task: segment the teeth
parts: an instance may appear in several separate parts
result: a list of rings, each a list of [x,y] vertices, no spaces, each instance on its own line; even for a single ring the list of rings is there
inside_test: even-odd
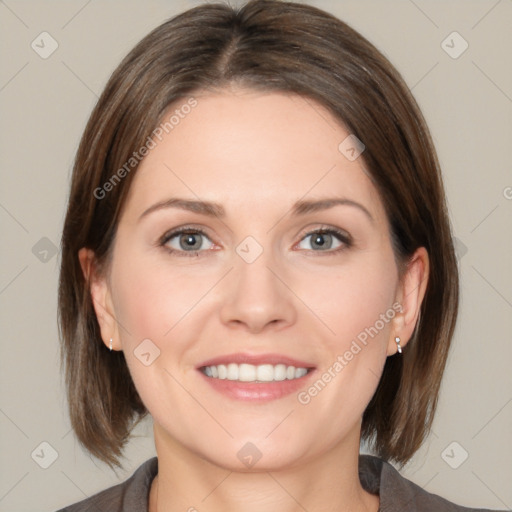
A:
[[[202,371],[209,377],[234,381],[249,382],[267,382],[289,380],[296,379],[302,377],[308,373],[307,368],[297,368],[293,366],[287,366],[283,364],[279,364],[275,365],[267,364],[257,366],[249,364],[241,364],[231,363],[227,365],[206,366]]]

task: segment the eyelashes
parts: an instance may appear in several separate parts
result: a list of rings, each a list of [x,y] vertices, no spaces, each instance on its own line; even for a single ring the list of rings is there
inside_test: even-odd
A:
[[[171,254],[180,257],[200,257],[203,253],[210,251],[204,248],[202,238],[210,239],[207,233],[203,230],[199,228],[191,226],[185,226],[168,232],[163,235],[158,241],[158,245]],[[311,243],[316,245],[321,248],[338,242],[339,246],[333,249],[329,246],[327,250],[302,249],[308,252],[323,256],[334,255],[346,250],[352,246],[353,242],[351,237],[347,232],[331,227],[324,226],[314,230],[308,231],[302,235],[299,243],[294,246],[299,245],[305,240],[311,237]],[[177,237],[179,246],[183,241],[185,247],[192,248],[192,250],[178,249],[169,246],[169,242]]]
[[[197,228],[187,227],[183,227],[170,232],[165,234],[160,240],[159,245],[163,246],[166,250],[172,254],[178,253],[179,256],[191,257],[198,256],[201,251],[197,250],[188,251],[182,250],[174,249],[168,246],[169,242],[174,238],[183,236],[188,235],[188,242],[195,238],[202,237],[209,238],[207,234],[202,230]]]
[[[332,241],[330,242],[338,241],[340,245],[336,248],[333,249],[329,247],[329,250],[325,250],[315,251],[311,249],[304,249],[312,252],[330,255],[338,253],[352,246],[352,240],[349,234],[343,231],[330,227],[324,227],[309,231],[303,235],[300,242],[301,242],[311,237],[311,242],[315,244],[319,244],[320,249],[326,244],[325,239]]]

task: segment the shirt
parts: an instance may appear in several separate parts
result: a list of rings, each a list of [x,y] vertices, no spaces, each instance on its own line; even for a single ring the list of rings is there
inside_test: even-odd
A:
[[[368,492],[379,495],[380,503],[379,512],[490,512],[490,509],[478,509],[462,507],[426,491],[404,477],[389,463],[379,458],[369,455],[359,455],[359,477],[363,488]],[[142,464],[129,479],[122,483],[109,488],[91,497],[62,509],[56,512],[148,512],[149,494],[152,481],[158,471],[158,457],[153,457]]]

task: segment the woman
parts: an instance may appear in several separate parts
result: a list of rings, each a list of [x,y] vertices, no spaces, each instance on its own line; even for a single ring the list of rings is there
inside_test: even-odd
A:
[[[430,494],[400,476],[389,463],[405,464],[419,448],[432,422],[458,308],[458,276],[439,165],[424,119],[397,70],[367,41],[338,19],[313,7],[288,2],[254,0],[238,11],[222,4],[203,5],[179,15],[154,30],[135,47],[112,75],[87,125],[77,155],[63,236],[59,306],[71,423],[79,440],[91,453],[112,466],[117,465],[133,425],[149,413],[153,420],[157,456],[141,466],[130,480],[63,510],[177,511],[182,510],[432,511],[469,510]],[[360,439],[368,441],[377,456],[359,456]]]

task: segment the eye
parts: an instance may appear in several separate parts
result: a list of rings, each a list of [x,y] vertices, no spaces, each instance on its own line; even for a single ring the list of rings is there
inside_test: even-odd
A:
[[[339,252],[351,246],[352,242],[350,235],[348,233],[332,228],[321,228],[306,234],[298,245],[301,249],[311,250],[315,252],[326,252],[330,254]],[[306,248],[308,247],[303,247],[304,242],[310,238],[311,249]]]
[[[163,235],[158,244],[163,247],[169,252],[178,256],[191,257],[199,257],[202,252],[212,249],[213,244],[206,233],[202,229],[186,226],[171,231]],[[297,245],[299,248],[319,253],[326,253],[330,255],[344,250],[352,245],[352,240],[349,234],[343,231],[332,228],[323,227],[307,233]],[[304,247],[304,242],[310,238],[311,249]],[[205,238],[210,244],[205,243]]]
[[[199,252],[208,249],[205,245],[205,238],[209,240],[209,239],[205,232],[199,229],[190,227],[184,227],[165,234],[161,239],[159,243],[171,253],[181,256],[189,257],[194,256],[199,256]]]

